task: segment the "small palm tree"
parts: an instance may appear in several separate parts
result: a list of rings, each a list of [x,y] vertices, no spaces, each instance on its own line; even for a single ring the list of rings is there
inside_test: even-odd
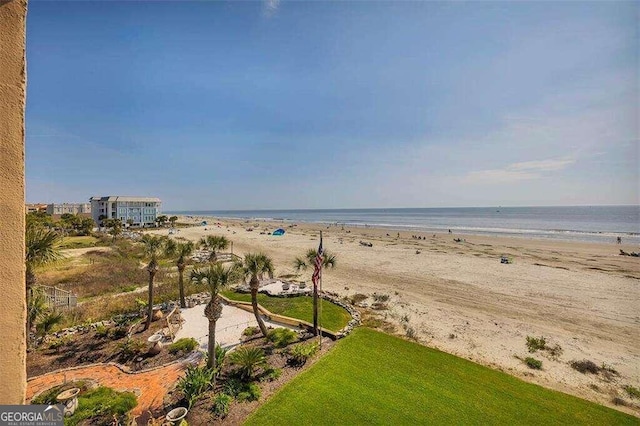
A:
[[[56,232],[44,228],[32,223],[26,228],[25,239],[25,253],[26,275],[25,283],[26,297],[28,305],[31,298],[33,289],[37,281],[35,273],[35,267],[58,260],[62,257],[58,247],[60,236]],[[35,318],[30,313],[27,317],[26,330],[28,336]]]
[[[153,296],[154,278],[159,269],[158,260],[158,256],[163,253],[166,242],[166,239],[161,237],[148,234],[143,236],[142,241],[144,245],[144,257],[150,259],[146,269],[149,274],[148,301],[147,312],[147,318],[144,329],[147,330],[150,326],[152,320],[153,310]]]
[[[239,370],[241,375],[244,380],[250,380],[253,376],[257,368],[267,364],[265,353],[262,349],[253,347],[251,348],[245,347],[241,347],[230,354],[229,357],[230,362],[239,366]]]
[[[267,329],[261,317],[258,309],[257,296],[260,281],[266,273],[271,278],[273,278],[274,268],[272,259],[262,253],[245,254],[243,261],[236,266],[242,271],[245,281],[249,278],[249,284],[251,292],[252,305],[255,318],[264,337],[267,337]]]
[[[313,267],[315,264],[315,259],[317,255],[317,251],[314,249],[308,249],[302,257],[296,257],[294,261],[294,268],[298,271],[305,270],[309,267]],[[323,268],[335,268],[337,261],[336,256],[325,249],[323,255],[323,260],[322,264]]]
[[[294,261],[294,268],[298,271],[305,270],[310,267],[315,267],[315,260],[317,256],[317,251],[314,249],[308,249],[302,257],[296,257]],[[313,302],[313,321],[315,334],[318,334],[318,292],[317,286],[314,285]],[[335,268],[337,261],[336,256],[328,251],[324,250],[322,260],[322,268]]]
[[[229,241],[226,237],[222,236],[213,236],[209,235],[211,236],[202,237],[199,243],[211,252],[209,260],[212,262],[215,262],[217,258],[217,251],[226,249],[229,245]]]
[[[179,274],[179,279],[178,283],[179,287],[180,304],[181,308],[186,308],[184,289],[184,283],[183,278],[185,269],[190,256],[193,254],[195,246],[193,242],[190,241],[182,243],[177,243],[170,239],[166,246],[166,250],[167,254],[177,254],[178,257],[176,261]]]
[[[207,366],[215,370],[216,366],[215,337],[215,331],[217,320],[221,317],[222,309],[222,304],[219,297],[220,290],[232,282],[235,276],[234,271],[234,267],[225,267],[219,263],[210,266],[205,269],[196,269],[191,272],[191,280],[199,284],[204,284],[208,285],[211,295],[211,299],[205,308],[204,313],[209,321],[208,350],[208,355]]]
[[[40,320],[36,325],[37,332],[40,336],[44,336],[52,330],[55,325],[59,324],[63,321],[64,317],[63,313],[54,310],[50,310],[42,314]]]

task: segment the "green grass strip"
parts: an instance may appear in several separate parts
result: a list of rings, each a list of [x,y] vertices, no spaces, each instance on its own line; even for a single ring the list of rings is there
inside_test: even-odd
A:
[[[343,340],[328,354],[285,386],[251,416],[247,420],[246,425],[284,425],[288,424],[327,425],[357,424],[406,425],[428,424],[493,425],[639,425],[640,420],[618,411],[572,396],[540,387],[464,359],[369,329],[360,328]]]
[[[260,293],[258,295],[258,303],[265,308],[273,313],[313,323],[313,301],[311,297],[307,296],[302,296],[286,298],[273,297]],[[336,332],[344,328],[351,319],[350,314],[343,308],[321,298],[321,326],[329,330]],[[250,302],[251,298],[250,294],[236,292],[227,290],[222,292],[224,296],[232,300]]]

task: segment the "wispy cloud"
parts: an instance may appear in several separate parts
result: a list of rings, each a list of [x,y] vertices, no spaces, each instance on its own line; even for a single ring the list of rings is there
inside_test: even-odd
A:
[[[566,168],[575,163],[575,160],[570,158],[558,158],[556,159],[550,159],[513,163],[499,169],[489,169],[469,172],[463,179],[468,183],[497,183],[536,179],[547,176],[549,172],[559,171]]]
[[[263,3],[263,13],[266,18],[270,18],[274,16],[277,12],[280,5],[280,0],[265,0]]]

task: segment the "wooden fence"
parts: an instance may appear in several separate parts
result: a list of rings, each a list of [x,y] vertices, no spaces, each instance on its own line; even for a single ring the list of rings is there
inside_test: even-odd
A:
[[[47,303],[50,307],[57,308],[69,308],[77,306],[77,296],[68,291],[56,287],[44,286],[39,286],[40,289],[42,289]]]

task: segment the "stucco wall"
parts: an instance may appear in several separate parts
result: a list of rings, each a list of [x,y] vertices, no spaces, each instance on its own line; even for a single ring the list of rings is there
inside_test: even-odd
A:
[[[25,60],[25,29],[27,4],[25,0],[0,1],[0,193],[0,375],[0,404],[24,404],[26,385],[26,354],[25,321],[26,317],[24,251],[25,190],[24,181],[24,126],[26,75]]]

